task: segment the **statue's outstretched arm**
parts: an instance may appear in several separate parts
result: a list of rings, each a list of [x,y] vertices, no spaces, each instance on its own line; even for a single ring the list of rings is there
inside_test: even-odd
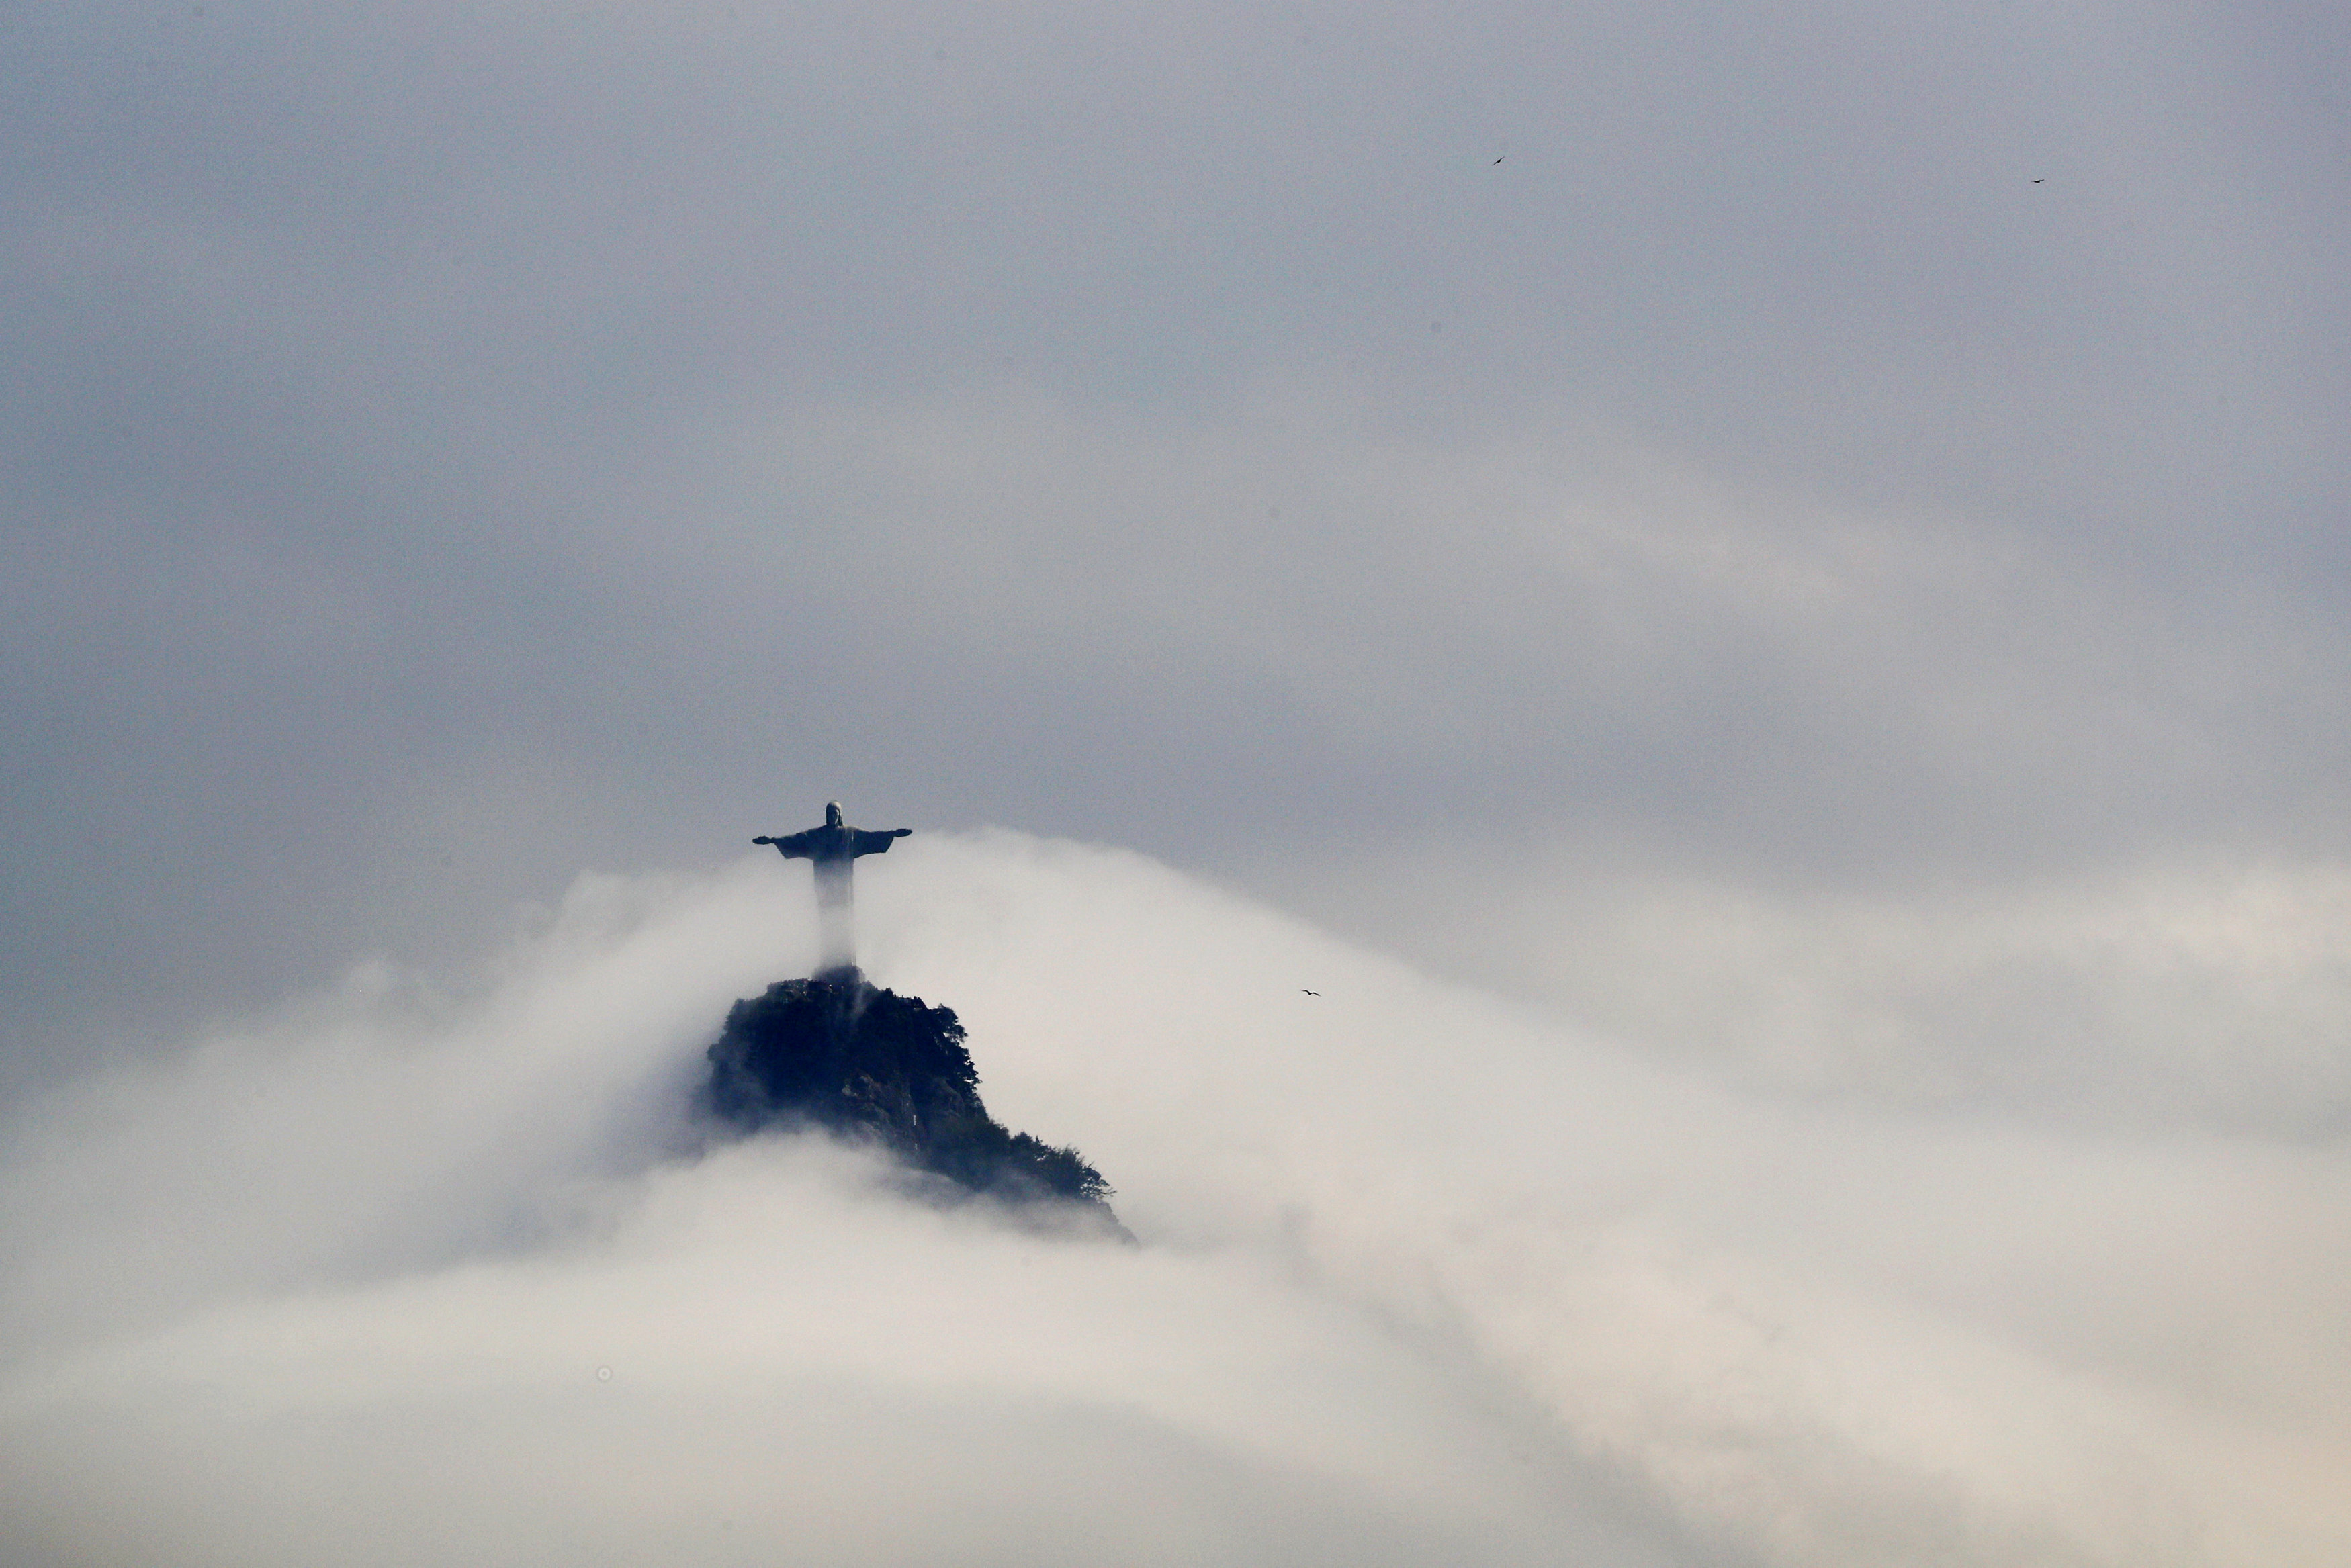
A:
[[[763,836],[753,840],[755,844],[772,846],[787,858],[813,857],[817,846],[811,844],[811,831],[783,836]]]

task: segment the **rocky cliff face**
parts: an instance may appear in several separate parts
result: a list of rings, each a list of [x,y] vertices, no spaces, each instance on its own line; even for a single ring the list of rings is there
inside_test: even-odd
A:
[[[719,1038],[707,1051],[712,1069],[703,1100],[709,1113],[739,1128],[816,1127],[883,1144],[908,1164],[998,1199],[1018,1202],[1059,1199],[1106,1208],[1111,1187],[1073,1148],[1057,1147],[995,1123],[984,1108],[963,1028],[951,1010],[871,986],[851,972],[773,984],[762,996],[735,1002]]]

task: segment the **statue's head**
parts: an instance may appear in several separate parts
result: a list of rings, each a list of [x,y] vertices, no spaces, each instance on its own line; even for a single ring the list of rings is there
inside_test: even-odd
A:
[[[826,806],[826,826],[838,828],[844,826],[845,820],[841,806],[838,802],[829,802]]]

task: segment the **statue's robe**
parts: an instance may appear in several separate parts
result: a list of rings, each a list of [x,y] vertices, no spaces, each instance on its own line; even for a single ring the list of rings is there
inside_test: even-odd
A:
[[[856,857],[887,852],[896,838],[911,835],[911,829],[862,830],[838,820],[838,807],[829,807],[826,825],[785,836],[755,840],[771,845],[786,858],[810,858],[815,875],[820,917],[820,959],[816,972],[820,976],[855,970],[852,871]]]

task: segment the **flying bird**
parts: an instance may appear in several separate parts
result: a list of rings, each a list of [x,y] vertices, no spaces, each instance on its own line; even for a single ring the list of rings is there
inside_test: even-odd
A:
[[[1301,988],[1303,993],[1311,996],[1320,997],[1322,993],[1315,991]]]
[[[2041,178],[2033,178],[2031,182],[2035,183],[2041,183],[2045,182],[2044,179]]]
[[[1503,155],[1503,157],[1499,157],[1493,161],[1494,165],[1498,165],[1502,161],[1507,155]]]

